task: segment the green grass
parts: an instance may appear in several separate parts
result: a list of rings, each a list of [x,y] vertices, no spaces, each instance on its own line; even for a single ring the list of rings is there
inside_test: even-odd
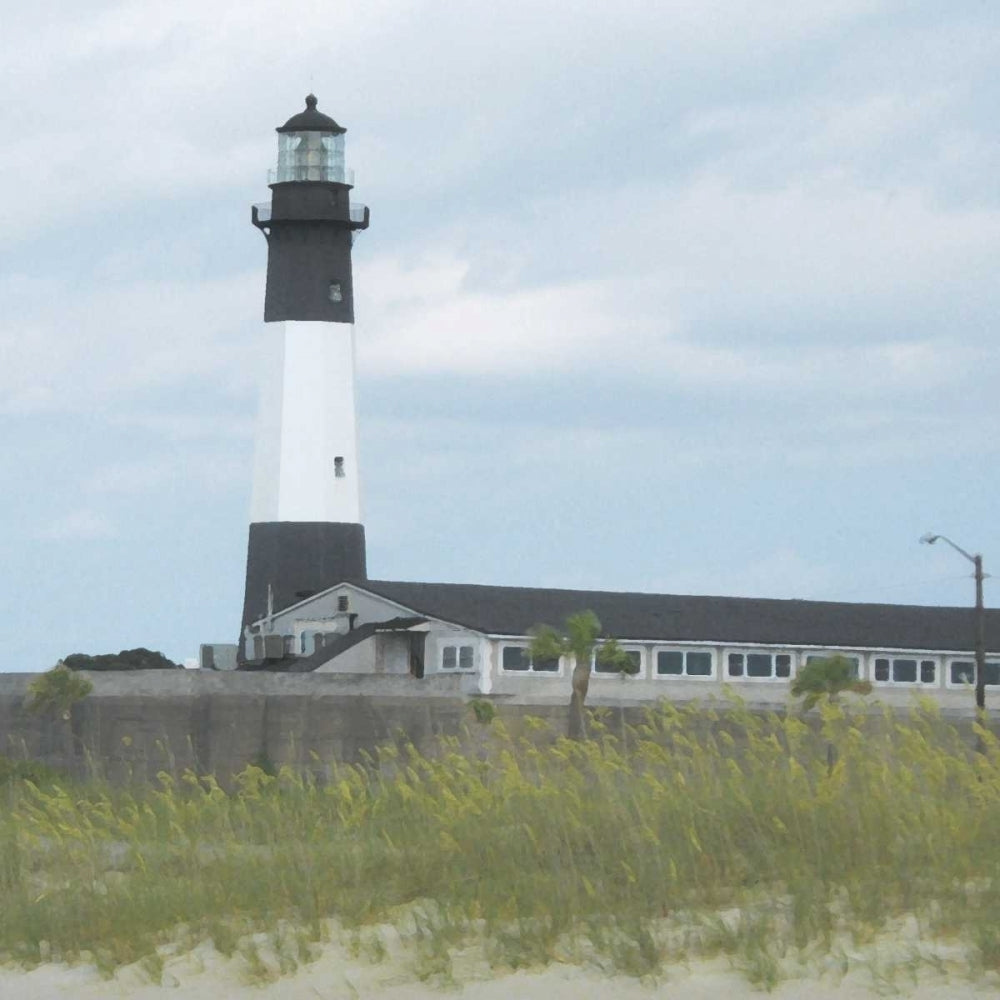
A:
[[[106,968],[153,957],[160,943],[211,938],[224,954],[242,954],[252,979],[285,974],[310,958],[334,917],[367,954],[385,956],[375,924],[395,924],[413,945],[415,976],[450,982],[454,949],[476,939],[497,968],[522,968],[561,958],[639,976],[656,976],[666,963],[694,955],[725,954],[758,986],[772,987],[792,957],[829,955],[869,941],[900,914],[916,914],[927,937],[962,939],[980,970],[1000,970],[1000,751],[991,733],[979,733],[986,752],[976,753],[930,705],[905,718],[826,707],[821,726],[806,726],[800,718],[756,715],[735,704],[715,710],[661,706],[624,735],[617,724],[587,742],[511,737],[499,717],[474,734],[475,751],[445,741],[432,756],[389,747],[367,766],[338,766],[322,781],[281,768],[275,776],[249,767],[229,792],[207,777],[162,775],[155,788],[115,789],[98,783],[70,786],[10,777],[0,791],[0,956],[29,963],[90,953]],[[836,747],[836,764],[828,767],[827,743]]]

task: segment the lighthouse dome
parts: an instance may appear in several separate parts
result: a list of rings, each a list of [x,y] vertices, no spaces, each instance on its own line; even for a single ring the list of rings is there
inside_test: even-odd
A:
[[[301,132],[311,131],[331,133],[339,135],[345,133],[346,129],[341,126],[333,119],[317,110],[318,101],[315,95],[309,94],[305,99],[306,109],[293,116],[282,126],[275,130],[280,133]]]
[[[345,129],[330,117],[317,110],[317,98],[312,93],[306,97],[306,109],[291,118],[278,129],[278,163],[272,179],[277,183],[310,181],[347,183],[344,157]]]

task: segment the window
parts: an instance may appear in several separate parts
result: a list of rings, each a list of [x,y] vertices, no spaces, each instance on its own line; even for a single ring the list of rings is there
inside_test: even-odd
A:
[[[948,682],[950,686],[975,685],[975,660],[952,660],[949,665]],[[1000,661],[992,660],[987,660],[985,664],[985,682],[987,686],[1000,686]]]
[[[502,652],[502,670],[507,671],[538,672],[557,673],[559,669],[559,658],[549,659],[532,659],[527,647],[521,646],[504,646]]]
[[[446,645],[442,647],[442,655],[441,666],[443,670],[471,670],[474,666],[474,646],[470,645]]]
[[[630,676],[634,677],[640,675],[642,668],[642,652],[638,649],[625,649],[624,651],[630,660],[632,665],[632,673],[625,672],[623,676]],[[604,676],[619,676],[623,673],[611,664],[601,663],[597,658],[598,651],[595,650],[593,661],[593,669],[595,673]]]
[[[347,612],[349,609],[349,595],[338,595],[337,602],[337,608],[338,612]]]
[[[703,650],[671,650],[658,650],[656,654],[656,676],[663,677],[712,677],[714,673],[714,655],[711,651]]]
[[[788,679],[791,675],[792,655],[787,653],[777,653],[756,651],[748,652],[729,652],[727,656],[727,673],[730,678],[767,679]]]
[[[341,283],[336,281],[331,281],[329,284],[329,298],[331,302],[339,303],[343,301],[343,295]]]
[[[876,657],[874,661],[874,682],[880,684],[910,684],[933,685],[937,683],[937,661],[933,659],[920,659],[909,657]]]
[[[843,654],[835,651],[824,653],[812,653],[807,655],[805,659],[807,664],[822,660],[830,659],[835,657],[846,660],[851,664],[852,670],[852,677],[858,680],[861,676],[860,656]]]
[[[334,472],[335,478],[345,478],[344,459],[341,455],[334,458]]]

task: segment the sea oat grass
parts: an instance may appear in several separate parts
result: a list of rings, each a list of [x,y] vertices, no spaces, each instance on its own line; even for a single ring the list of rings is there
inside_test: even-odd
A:
[[[900,914],[915,914],[928,934],[962,939],[983,970],[1000,968],[1000,837],[1000,752],[990,732],[978,733],[978,750],[929,704],[905,716],[826,705],[816,726],[790,715],[761,715],[733,703],[714,710],[661,705],[634,728],[594,723],[591,741],[556,740],[527,726],[524,737],[512,736],[499,720],[424,757],[409,748],[388,747],[364,766],[335,766],[323,782],[282,767],[275,776],[252,766],[226,791],[210,777],[161,775],[154,788],[45,784],[15,778],[0,790],[0,953],[25,962],[99,954],[102,967],[140,960],[184,929],[187,941],[211,938],[223,953],[240,953],[260,978],[289,971],[306,959],[332,918],[347,929],[394,923],[414,946],[415,969],[422,977],[448,981],[453,951],[467,938],[481,939],[493,964],[517,968],[568,954],[642,976],[691,953],[726,953],[756,984],[773,986],[787,955],[823,953],[872,939]],[[264,940],[257,935],[290,926],[301,930]]]

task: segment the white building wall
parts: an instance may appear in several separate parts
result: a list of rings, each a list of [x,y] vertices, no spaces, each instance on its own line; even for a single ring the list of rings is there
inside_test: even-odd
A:
[[[425,648],[425,673],[460,674],[464,677],[463,690],[474,694],[490,694],[493,690],[493,642],[480,633],[434,620],[429,626]],[[472,648],[472,662],[470,667],[446,668],[444,664],[444,647]]]
[[[290,322],[267,324],[260,374],[261,384],[251,508],[251,522],[306,521],[361,523],[360,492],[354,381],[354,327],[350,323]]]
[[[410,674],[410,637],[408,633],[392,633],[376,633],[374,669],[377,674]]]
[[[662,699],[681,702],[724,697],[728,691],[751,705],[779,708],[791,705],[790,687],[795,674],[810,655],[842,654],[860,657],[861,678],[872,682],[873,688],[867,699],[901,707],[912,704],[916,698],[928,696],[946,708],[965,709],[972,705],[973,691],[969,685],[955,686],[949,681],[949,666],[954,659],[969,660],[971,655],[936,651],[823,649],[800,647],[702,643],[696,644],[622,641],[623,647],[642,651],[642,669],[635,677],[592,673],[587,702],[593,706],[622,703],[653,703]],[[561,702],[570,700],[573,661],[563,657],[558,672],[503,671],[502,649],[507,645],[527,645],[525,638],[489,638],[490,692],[518,704]],[[727,675],[728,652],[751,651],[790,653],[792,665],[792,678],[734,678]],[[665,676],[656,673],[656,651],[698,648],[714,653],[714,673],[709,677]],[[937,666],[935,683],[882,683],[875,681],[874,660],[886,657],[934,660]],[[987,688],[988,704],[1000,696],[1000,690]],[[988,653],[988,660],[999,659],[996,654]]]

